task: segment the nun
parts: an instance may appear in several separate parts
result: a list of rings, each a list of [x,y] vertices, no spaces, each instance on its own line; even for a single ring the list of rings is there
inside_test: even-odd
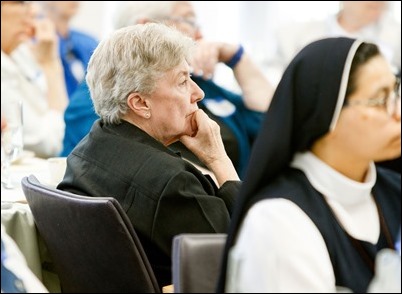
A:
[[[232,218],[223,259],[223,265],[217,291],[258,293],[256,292],[331,292],[342,291],[365,292],[374,276],[375,258],[379,251],[385,248],[393,248],[400,228],[401,216],[401,177],[398,173],[376,166],[373,161],[393,159],[401,155],[400,84],[376,45],[343,37],[323,39],[313,42],[300,51],[287,68],[278,86],[253,150],[251,159]]]

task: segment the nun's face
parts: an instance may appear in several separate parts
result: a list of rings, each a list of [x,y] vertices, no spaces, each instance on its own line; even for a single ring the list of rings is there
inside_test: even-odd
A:
[[[379,56],[371,59],[359,69],[357,83],[357,89],[348,99],[348,106],[344,107],[341,113],[336,127],[334,133],[337,138],[337,144],[341,145],[349,154],[361,159],[379,161],[392,159],[401,155],[401,123],[400,84],[395,92],[396,80],[387,61],[383,57]]]

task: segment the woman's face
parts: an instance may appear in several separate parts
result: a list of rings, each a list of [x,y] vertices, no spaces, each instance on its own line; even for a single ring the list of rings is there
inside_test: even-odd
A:
[[[147,100],[150,110],[151,115],[150,120],[153,136],[162,143],[167,146],[176,141],[183,135],[191,135],[195,133],[196,129],[195,122],[193,119],[194,112],[198,109],[197,102],[204,98],[204,93],[190,77],[190,68],[187,62],[183,61],[179,66],[168,72],[159,80],[155,91]]]
[[[32,35],[33,31],[33,14],[32,7],[30,3],[25,3],[22,1],[1,1],[1,49],[7,54],[9,54],[22,43],[29,39]]]
[[[47,12],[48,12],[50,17],[57,20],[61,20],[59,19],[65,20],[65,19],[69,20],[77,14],[80,6],[80,1],[45,1],[45,5]]]
[[[357,22],[365,26],[369,25],[378,21],[386,10],[388,5],[388,1],[343,1],[344,10],[347,10],[348,14]]]
[[[390,98],[394,97],[396,80],[387,61],[382,56],[378,56],[371,59],[357,71],[357,88],[355,92],[346,99],[349,105],[344,107],[341,113],[336,127],[333,133],[340,139],[336,141],[358,158],[377,161],[392,159],[401,155],[401,125],[400,123],[401,113],[400,97],[397,105],[389,109],[384,105],[369,105],[370,101],[379,101],[374,99]]]
[[[194,9],[192,5],[189,1],[181,1],[176,3],[171,14],[169,23],[167,24],[175,26],[179,30],[188,36],[195,40],[198,40],[202,38],[202,35],[199,27]]]

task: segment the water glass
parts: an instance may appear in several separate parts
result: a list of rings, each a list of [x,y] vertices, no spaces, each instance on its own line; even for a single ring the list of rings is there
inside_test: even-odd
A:
[[[2,131],[1,136],[1,181],[3,187],[9,189],[14,188],[11,177],[10,168],[12,162],[18,158],[21,154],[23,150],[23,124],[22,101],[10,100],[12,101],[5,101],[2,104],[2,115],[6,122],[6,128]]]

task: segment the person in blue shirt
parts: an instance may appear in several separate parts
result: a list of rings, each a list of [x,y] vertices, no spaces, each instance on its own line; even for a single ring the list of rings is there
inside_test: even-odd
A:
[[[2,224],[1,229],[1,293],[48,293],[48,291],[39,279],[34,274],[27,265],[26,260],[22,253],[12,238],[7,233]]]
[[[76,15],[79,9],[80,1],[41,1],[44,13],[54,22],[59,38],[59,52],[63,67],[66,86],[69,98],[70,98],[78,86],[84,79],[87,65],[92,54],[98,43],[98,40],[92,36],[76,29],[71,28],[70,23],[71,19]]]
[[[247,163],[253,141],[257,134],[262,120],[262,115],[268,108],[274,89],[262,72],[247,54],[242,46],[218,42],[209,42],[203,39],[199,26],[197,25],[195,12],[190,2],[186,1],[171,1],[167,2],[153,1],[129,1],[122,4],[116,12],[115,25],[116,29],[138,23],[155,22],[162,22],[175,27],[197,42],[197,50],[195,56],[190,62],[193,72],[193,79],[205,93],[205,98],[199,102],[199,108],[203,109],[207,114],[219,124],[226,151],[236,168],[237,172],[241,175]],[[64,141],[64,149],[61,155],[66,157],[83,136],[88,133],[92,124],[95,119],[92,104],[87,86],[83,83],[80,88],[71,99],[65,114],[66,129]],[[242,92],[241,95],[230,91],[216,84],[213,80],[214,68],[219,63],[224,63],[233,70],[234,76]],[[181,153],[183,157],[198,165],[203,167],[202,163],[179,142],[170,146],[173,150]]]
[[[89,88],[84,80],[78,87],[71,97],[68,106],[65,111],[64,116],[65,123],[66,125],[65,129],[65,133],[63,141],[63,149],[60,156],[67,157],[74,148],[83,137],[88,134],[94,121],[99,118],[94,110],[92,101],[89,92]]]

